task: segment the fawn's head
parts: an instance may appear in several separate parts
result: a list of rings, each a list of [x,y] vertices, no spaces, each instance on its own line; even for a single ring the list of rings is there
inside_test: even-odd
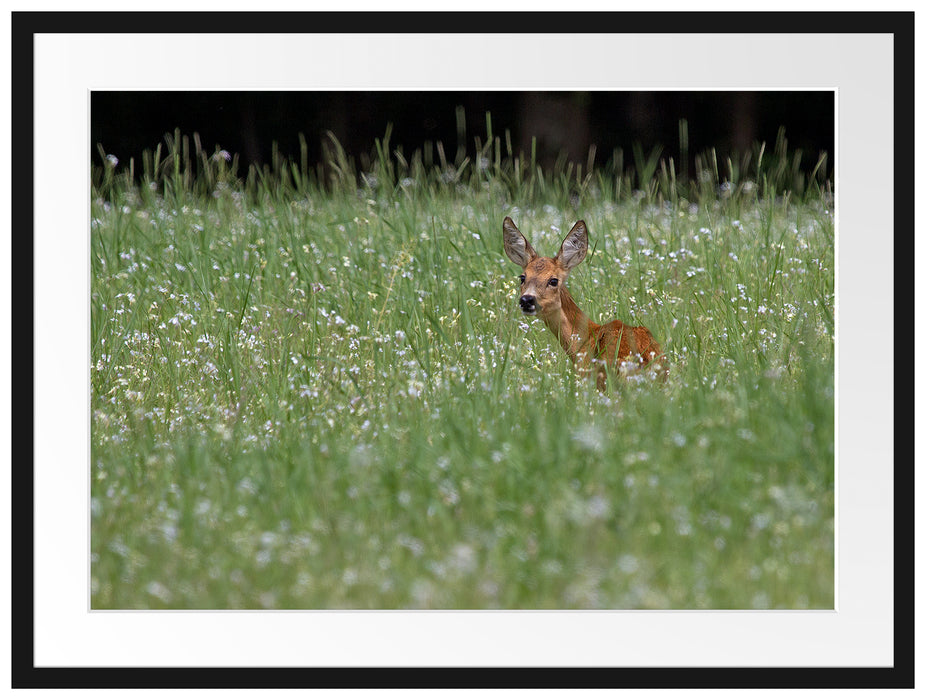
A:
[[[578,221],[564,239],[556,256],[552,258],[539,256],[516,226],[510,217],[505,217],[503,224],[504,248],[509,258],[523,268],[521,282],[519,303],[523,313],[545,317],[558,312],[561,304],[561,290],[569,271],[583,261],[588,249],[588,234],[584,221]]]

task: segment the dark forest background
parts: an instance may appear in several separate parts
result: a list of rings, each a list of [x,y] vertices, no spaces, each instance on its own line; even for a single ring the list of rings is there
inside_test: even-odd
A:
[[[429,142],[442,142],[451,154],[464,147],[470,155],[475,152],[474,137],[487,140],[486,112],[491,113],[493,134],[504,138],[509,131],[514,149],[530,155],[532,139],[536,138],[538,162],[547,166],[563,155],[573,161],[586,163],[590,146],[595,145],[597,166],[608,162],[616,148],[628,152],[637,145],[647,152],[658,146],[679,162],[681,120],[687,121],[687,152],[694,154],[713,148],[719,157],[746,152],[760,141],[772,148],[782,127],[791,153],[801,150],[803,168],[811,169],[825,150],[829,172],[834,167],[835,103],[833,91],[773,91],[497,92],[470,91],[384,92],[279,92],[251,91],[159,92],[118,91],[91,93],[91,154],[99,162],[98,144],[126,166],[131,158],[140,164],[142,151],[153,151],[168,133],[198,134],[207,153],[219,148],[238,155],[243,166],[268,164],[275,144],[282,157],[300,158],[300,133],[305,137],[309,163],[321,162],[327,131],[332,132],[350,156],[370,152],[392,124],[391,147],[402,147],[407,155]],[[465,115],[465,136],[461,144],[459,114]]]

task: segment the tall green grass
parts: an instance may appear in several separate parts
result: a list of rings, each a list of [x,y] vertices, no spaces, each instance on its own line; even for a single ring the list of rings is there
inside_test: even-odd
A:
[[[783,140],[722,164],[707,154],[688,155],[698,176],[681,178],[672,159],[636,151],[631,168],[617,152],[604,165],[562,163],[547,173],[531,154],[516,153],[489,122],[471,157],[460,147],[451,159],[439,143],[407,155],[385,135],[368,154],[353,157],[331,139],[324,165],[275,156],[269,166],[239,173],[235,157],[175,133],[137,167],[107,160],[91,174],[91,581],[93,608],[832,608],[834,600],[833,222],[824,159],[808,174]],[[576,218],[588,221],[593,251],[569,279],[571,293],[593,320],[620,319],[650,327],[671,360],[666,385],[628,377],[605,396],[576,377],[551,333],[517,311],[517,268],[502,254],[501,220],[510,214],[542,254],[552,254]]]

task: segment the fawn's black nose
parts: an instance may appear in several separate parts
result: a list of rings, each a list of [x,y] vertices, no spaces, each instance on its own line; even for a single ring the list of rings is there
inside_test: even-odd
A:
[[[519,302],[523,313],[528,314],[536,313],[536,298],[532,295],[524,295],[520,297]]]

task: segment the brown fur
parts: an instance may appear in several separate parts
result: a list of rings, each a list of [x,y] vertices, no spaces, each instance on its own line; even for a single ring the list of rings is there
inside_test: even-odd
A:
[[[664,380],[668,372],[666,358],[649,330],[644,326],[631,327],[616,319],[600,325],[590,320],[578,306],[564,284],[570,270],[581,262],[588,249],[587,231],[583,221],[578,221],[565,239],[556,258],[539,257],[510,219],[506,217],[503,227],[505,248],[507,255],[524,269],[524,281],[521,286],[522,300],[535,309],[584,377],[595,371],[597,388],[602,391],[606,390],[608,372],[619,371],[622,364],[627,363],[645,368],[652,364],[659,369]],[[549,282],[555,278],[559,283],[554,286]]]

